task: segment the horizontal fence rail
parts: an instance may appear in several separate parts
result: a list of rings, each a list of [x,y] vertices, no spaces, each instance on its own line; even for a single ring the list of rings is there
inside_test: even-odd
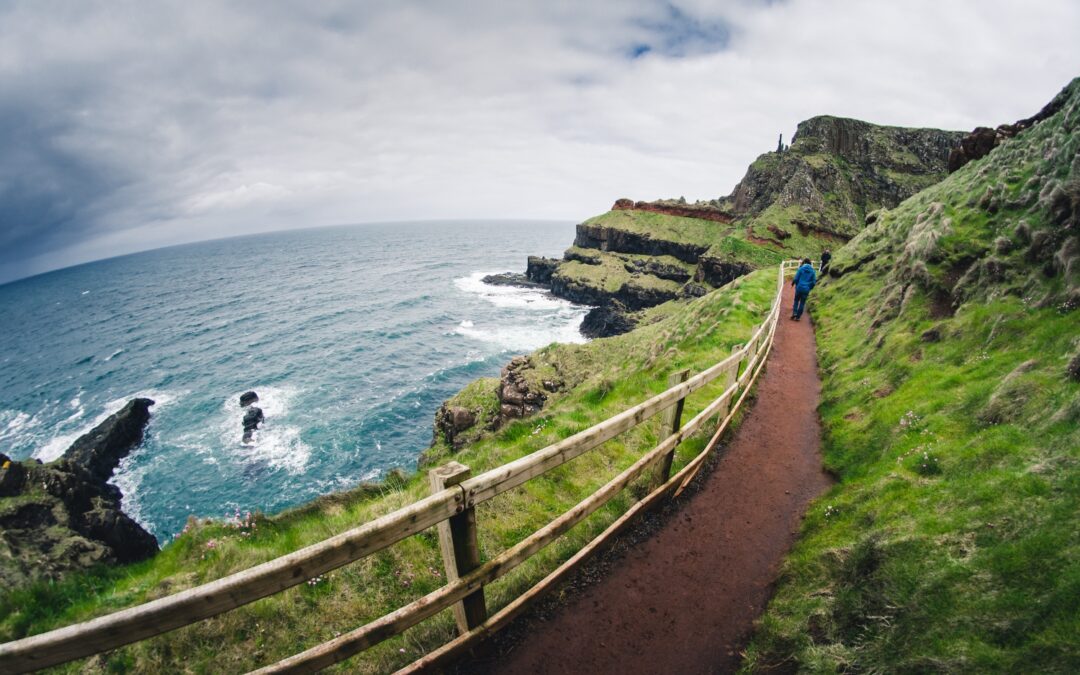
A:
[[[440,664],[502,626],[632,521],[637,514],[684,490],[699,471],[749,393],[770,352],[777,325],[786,273],[799,264],[788,260],[779,266],[776,292],[766,318],[730,356],[692,377],[685,371],[673,375],[665,391],[602,422],[533,453],[470,478],[469,469],[455,462],[431,471],[432,495],[363,525],[271,561],[188,590],[91,620],[0,645],[0,672],[27,672],[99,653],[189,625],[261,599],[368,556],[436,525],[439,529],[440,546],[447,572],[447,583],[439,589],[361,627],[255,672],[262,673],[314,672],[344,660],[447,609],[453,607],[460,636],[400,671],[413,672]],[[666,438],[595,492],[517,544],[481,565],[476,542],[475,506],[562,465],[637,426],[663,411]],[[536,554],[650,471],[654,471],[651,491],[556,570],[492,616],[488,618],[482,589]],[[669,475],[678,444],[699,431],[714,416],[721,420],[706,447],[673,476]],[[723,377],[724,391],[686,424],[681,424],[682,405],[687,396]]]

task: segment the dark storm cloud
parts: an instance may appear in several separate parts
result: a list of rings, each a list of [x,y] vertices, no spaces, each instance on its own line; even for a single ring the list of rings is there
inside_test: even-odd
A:
[[[125,185],[129,179],[123,171],[96,161],[93,157],[64,146],[63,139],[79,131],[70,120],[57,119],[53,106],[26,106],[12,109],[10,97],[0,107],[0,146],[3,150],[3,158],[0,162],[0,267],[62,246],[93,231],[94,225],[89,215],[101,196],[111,194]]]
[[[728,191],[754,157],[806,116],[828,112],[889,123],[966,128],[1030,115],[1080,69],[1080,47],[1070,32],[1080,21],[1080,7],[1070,0],[1043,0],[1019,6],[1005,0],[891,3],[848,0],[643,0],[513,3],[485,0],[438,2],[250,2],[44,0],[0,3],[0,281],[82,261],[180,242],[280,228],[378,220],[487,217],[582,218],[606,208],[618,196],[712,198]]]

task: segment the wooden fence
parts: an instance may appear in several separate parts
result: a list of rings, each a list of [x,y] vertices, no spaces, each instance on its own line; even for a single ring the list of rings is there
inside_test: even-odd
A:
[[[769,313],[747,341],[727,358],[691,378],[687,370],[672,375],[667,390],[596,425],[524,457],[472,477],[469,468],[454,461],[430,472],[431,496],[324,541],[204,585],[99,618],[0,645],[0,672],[26,672],[100,653],[206,619],[286,589],[370,555],[436,525],[448,583],[444,586],[351,632],[255,672],[262,673],[313,672],[346,659],[446,609],[452,607],[460,636],[398,672],[409,673],[439,665],[509,622],[520,611],[630,523],[635,516],[666,498],[678,495],[696,475],[749,392],[770,351],[780,312],[785,273],[798,263],[788,261],[779,266],[776,292]],[[522,541],[482,564],[477,545],[476,505],[562,465],[662,412],[667,436],[659,444],[588,497]],[[488,617],[483,588],[537,553],[651,469],[651,491],[552,573],[496,613]],[[671,469],[676,447],[715,416],[721,420],[704,450],[672,476]],[[680,421],[685,397],[722,377],[725,391],[685,425]]]

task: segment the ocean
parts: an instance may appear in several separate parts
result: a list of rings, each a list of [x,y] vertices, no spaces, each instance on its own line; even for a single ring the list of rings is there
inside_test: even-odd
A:
[[[486,273],[524,270],[527,255],[559,256],[574,238],[573,224],[511,221],[457,222],[442,221],[304,229],[171,247],[77,266],[0,286],[0,451],[16,458],[57,459],[74,440],[138,395],[156,400],[143,443],[122,462],[112,480],[123,492],[123,509],[164,543],[181,530],[189,516],[222,518],[238,510],[272,513],[382,476],[393,468],[415,470],[417,456],[430,445],[434,412],[443,401],[477,377],[495,376],[510,357],[554,342],[584,342],[577,329],[587,309],[533,290],[483,285]],[[251,445],[242,444],[240,393],[256,390],[266,419]]]

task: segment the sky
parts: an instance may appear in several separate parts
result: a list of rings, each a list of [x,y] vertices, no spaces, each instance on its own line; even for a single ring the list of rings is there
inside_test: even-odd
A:
[[[579,221],[606,210],[619,197],[710,199],[729,194],[755,157],[789,140],[799,121],[822,113],[896,125],[970,130],[1032,116],[1080,71],[1080,3],[1075,0],[713,0],[538,1],[446,0],[256,2],[3,0],[0,4],[0,283],[81,262],[179,243],[266,231],[335,224],[434,219],[544,219]]]

